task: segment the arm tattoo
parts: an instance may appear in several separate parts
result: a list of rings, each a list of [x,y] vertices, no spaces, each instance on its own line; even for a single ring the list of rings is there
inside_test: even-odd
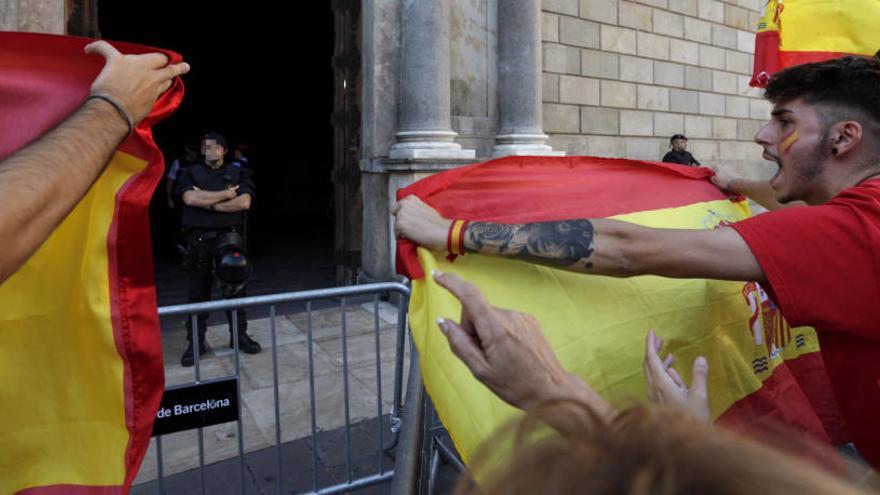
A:
[[[590,259],[593,252],[595,232],[593,225],[588,219],[522,224],[497,224],[481,222],[473,222],[467,227],[465,247],[469,251],[494,254],[557,267],[568,267],[578,264],[585,268],[593,268]]]

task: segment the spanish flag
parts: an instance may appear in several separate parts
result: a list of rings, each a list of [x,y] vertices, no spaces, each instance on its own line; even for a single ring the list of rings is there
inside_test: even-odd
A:
[[[848,55],[874,55],[880,48],[880,34],[876,27],[880,19],[880,2],[872,0],[767,0],[757,28],[755,44],[754,70],[750,85],[756,87],[764,87],[775,72],[788,67],[805,63],[818,62]]]
[[[165,386],[149,236],[148,204],[163,169],[163,159],[152,138],[150,126],[171,114],[183,98],[183,84],[179,80],[158,100],[151,113],[120,146],[105,170],[85,196],[33,256],[0,287],[0,494],[126,494],[146,452],[153,422]],[[0,32],[0,160],[47,132],[80,106],[105,59],[84,54],[85,38]],[[122,53],[146,53],[160,50],[121,43],[113,43]],[[174,63],[182,59],[177,53],[165,52]]]
[[[845,441],[842,423],[825,374],[815,331],[809,328],[791,328],[762,288],[754,282],[734,282],[642,276],[623,279],[574,273],[499,257],[468,254],[448,260],[445,253],[435,253],[401,239],[398,244],[398,270],[414,280],[409,315],[426,389],[464,460],[468,462],[478,445],[500,425],[518,413],[481,385],[451,352],[436,323],[438,317],[457,318],[461,309],[454,297],[424,274],[434,269],[455,273],[479,286],[491,304],[528,313],[537,318],[564,367],[580,376],[612,403],[646,399],[646,386],[642,371],[645,333],[650,329],[658,331],[677,358],[679,370],[689,382],[692,361],[700,354],[708,358],[710,403],[714,420],[756,435],[769,423],[783,423],[825,441]],[[712,229],[751,216],[743,198],[728,199],[706,179],[712,174],[707,169],[629,160],[586,157],[508,157],[433,175],[399,191],[398,199],[414,193],[447,218],[504,223],[521,223],[583,218],[612,218],[652,227],[692,229]]]

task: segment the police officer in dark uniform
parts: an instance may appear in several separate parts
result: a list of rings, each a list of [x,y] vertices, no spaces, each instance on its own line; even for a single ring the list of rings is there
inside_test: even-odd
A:
[[[254,195],[254,188],[247,170],[237,162],[228,163],[224,161],[228,146],[224,137],[216,132],[205,134],[202,144],[203,163],[194,164],[180,171],[175,191],[183,208],[181,221],[185,242],[184,264],[189,273],[189,302],[209,301],[215,279],[225,299],[246,296],[245,287],[251,273],[251,266],[247,263],[245,240],[246,215]],[[245,311],[240,308],[237,312],[238,344],[240,350],[250,354],[259,353],[262,347],[247,335],[247,320]],[[188,345],[181,359],[182,366],[192,366],[194,359],[191,319],[187,319]],[[200,313],[198,317],[198,339],[200,356],[206,352],[205,339],[208,313]],[[231,312],[227,312],[230,329],[230,347],[233,347]]]
[[[670,146],[672,149],[663,157],[662,162],[675,163],[691,166],[700,166],[700,164],[687,149],[687,138],[681,134],[675,134],[670,139]]]

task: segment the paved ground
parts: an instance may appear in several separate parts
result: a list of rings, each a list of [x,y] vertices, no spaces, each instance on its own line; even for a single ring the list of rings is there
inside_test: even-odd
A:
[[[242,438],[244,446],[244,484],[246,493],[277,493],[276,423],[280,429],[284,492],[308,491],[315,486],[315,466],[319,488],[348,480],[345,419],[344,368],[348,370],[349,412],[351,423],[352,477],[393,469],[393,458],[382,453],[384,465],[379,467],[379,414],[383,415],[382,441],[388,442],[390,434],[388,415],[392,402],[397,316],[396,307],[369,297],[347,300],[345,349],[348,360],[343,360],[342,315],[338,298],[312,303],[312,350],[317,438],[311,439],[310,367],[307,331],[309,316],[303,303],[279,305],[275,319],[278,373],[279,421],[275,416],[275,389],[272,376],[271,327],[267,307],[249,311],[249,332],[265,349],[258,355],[240,354],[242,405]],[[314,239],[274,249],[263,249],[255,259],[256,271],[248,290],[250,295],[333,287],[335,270],[326,239]],[[203,429],[205,494],[239,493],[242,483],[238,452],[238,429],[235,422]],[[199,466],[198,432],[188,431],[162,437],[164,492],[170,494],[200,493],[202,475]],[[228,333],[223,314],[212,315],[207,339],[212,351],[201,360],[201,379],[235,375],[234,356],[228,346]],[[186,343],[182,318],[169,318],[162,321],[163,347],[166,366],[166,386],[193,381],[195,368],[182,368],[178,361]],[[157,293],[160,306],[186,302],[186,275],[174,261],[157,262]],[[132,493],[158,493],[156,444],[153,440]],[[359,492],[384,493],[389,488],[387,483]],[[377,401],[381,385],[382,401]]]
[[[312,491],[315,486],[322,487],[344,482],[348,479],[347,455],[345,449],[345,428],[318,433],[314,444],[310,437],[284,443],[281,449],[281,458],[283,487],[279,487],[278,468],[278,450],[273,447],[256,450],[244,456],[244,493],[261,495]],[[356,423],[352,428],[352,478],[379,472],[379,458],[376,448],[378,441],[378,420],[374,418]],[[240,494],[242,469],[238,457],[208,465],[204,471],[204,494]],[[165,477],[164,486],[166,494],[201,494],[202,478],[200,470],[196,469]],[[136,485],[131,493],[135,495],[150,495],[159,493],[159,484],[155,480]],[[361,494],[381,494],[388,493],[390,482],[380,484],[353,492]],[[394,458],[384,453],[382,459],[384,471],[393,468]],[[314,480],[313,455],[317,455],[317,467],[318,479]],[[386,415],[382,420],[386,428],[388,419]]]
[[[205,470],[199,470],[198,432],[192,431],[166,435],[162,440],[164,488],[167,494],[200,493],[204,478],[204,494],[239,494],[243,483],[245,493],[264,494],[279,493],[276,426],[280,427],[283,493],[295,493],[345,482],[349,477],[345,418],[345,369],[348,375],[351,458],[351,477],[355,478],[393,469],[393,454],[381,454],[379,418],[382,414],[381,440],[387,443],[390,433],[388,414],[392,404],[397,321],[396,307],[372,297],[347,299],[345,343],[343,347],[341,302],[336,298],[313,303],[310,316],[302,304],[279,305],[275,322],[277,350],[279,413],[276,422],[271,343],[271,324],[267,307],[249,311],[249,332],[265,349],[258,355],[240,354],[240,382],[242,398],[242,439],[245,457],[238,457],[238,427],[235,422],[203,429]],[[333,287],[334,266],[321,239],[288,248],[265,252],[257,260],[257,275],[249,287],[249,295]],[[234,356],[228,346],[228,332],[223,314],[211,316],[207,340],[211,350],[200,363],[202,380],[236,374]],[[163,347],[166,366],[166,386],[193,381],[195,368],[182,368],[178,361],[186,343],[182,318],[169,318],[162,321]],[[157,263],[157,288],[160,305],[178,304],[186,300],[186,276],[175,263]],[[156,444],[153,440],[132,492],[136,494],[159,493]],[[311,437],[311,417],[309,351],[307,332],[310,317],[313,331],[312,352],[317,436],[314,442]],[[390,483],[383,483],[356,493],[387,493]],[[449,492],[453,475],[446,475],[438,493]],[[243,459],[244,477],[239,459]]]
[[[337,306],[311,312],[313,334],[312,351],[313,368],[309,368],[309,349],[306,331],[309,316],[306,312],[275,317],[278,381],[278,420],[276,420],[270,325],[270,319],[251,320],[249,333],[265,350],[257,355],[240,354],[240,380],[242,404],[242,436],[245,452],[253,452],[275,445],[278,424],[282,443],[310,436],[311,430],[311,376],[314,380],[316,427],[319,431],[330,431],[345,425],[345,387],[348,387],[349,419],[353,422],[377,417],[391,411],[397,336],[397,311],[387,303],[371,301],[359,304],[349,303],[346,312],[346,330],[344,352],[341,325],[342,312]],[[236,375],[234,356],[228,345],[228,331],[223,324],[209,327],[207,341],[212,349],[199,364],[202,380]],[[198,439],[196,430],[163,436],[163,470],[166,475],[185,471],[198,466]],[[235,422],[204,429],[205,462],[209,464],[238,455],[238,429]],[[191,382],[194,378],[194,367],[182,368],[178,362],[180,352],[185,343],[184,331],[163,332],[167,386]],[[138,475],[138,482],[155,479],[158,469],[153,444]],[[345,452],[345,442],[334,447]]]

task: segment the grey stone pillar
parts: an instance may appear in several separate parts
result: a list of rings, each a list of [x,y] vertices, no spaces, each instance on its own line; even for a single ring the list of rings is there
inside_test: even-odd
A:
[[[449,0],[401,0],[401,68],[399,125],[395,143],[389,151],[390,159],[427,159],[432,160],[455,159],[474,159],[475,150],[464,150],[453,140],[458,134],[451,129],[449,33]]]
[[[541,0],[498,0],[498,128],[492,157],[515,155],[549,155],[562,156],[565,152],[555,152],[545,143],[549,136],[544,134],[542,124],[542,57],[541,34]]]
[[[66,15],[64,0],[42,0],[36,1],[0,0],[0,30],[10,31],[37,32],[59,34],[65,34]]]

